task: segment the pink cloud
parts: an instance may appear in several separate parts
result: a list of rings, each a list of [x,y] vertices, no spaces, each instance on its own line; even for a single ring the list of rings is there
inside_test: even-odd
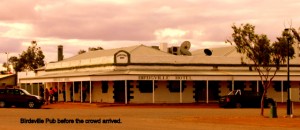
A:
[[[12,22],[30,22],[35,21],[33,20],[37,18],[37,14],[34,9],[35,5],[38,0],[34,0],[18,1],[5,0],[1,0],[0,5],[0,17],[1,21]]]
[[[238,25],[242,23],[250,23],[256,26],[257,32],[266,34],[273,39],[279,35],[284,26],[285,21],[293,20],[293,27],[298,28],[300,19],[298,14],[300,3],[298,0],[290,0],[286,1],[276,0],[241,0],[237,1],[229,0],[196,0],[176,1],[170,0],[158,1],[142,0],[118,3],[107,1],[106,2],[61,0],[60,1],[40,0],[13,1],[9,0],[2,0],[0,6],[0,23],[23,23],[31,25],[33,33],[30,37],[22,39],[18,38],[14,40],[10,37],[16,46],[21,46],[21,42],[28,41],[32,39],[44,39],[48,40],[54,38],[59,39],[63,45],[68,39],[77,39],[79,44],[84,43],[88,40],[101,41],[99,46],[111,48],[114,46],[125,46],[129,43],[135,44],[159,42],[155,34],[156,30],[162,30],[168,28],[175,30],[183,30],[188,32],[178,40],[190,40],[195,46],[200,47],[208,42],[217,43],[222,42],[229,38],[232,32],[231,27],[234,23]],[[8,38],[1,35],[10,30],[8,26],[7,27],[0,27],[0,43],[7,42],[12,42]],[[52,53],[56,50],[57,42],[50,45],[44,45],[44,50]],[[75,55],[80,48],[73,45],[73,49],[68,51],[69,55],[72,51]],[[196,34],[195,32],[201,32],[201,35]],[[92,45],[89,44],[85,47],[87,48]],[[4,49],[9,49],[14,50],[8,47]]]

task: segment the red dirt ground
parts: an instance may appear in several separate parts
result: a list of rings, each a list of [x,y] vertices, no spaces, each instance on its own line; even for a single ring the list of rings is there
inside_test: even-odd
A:
[[[245,116],[241,115],[227,116],[213,115],[201,116],[197,116],[181,117],[177,119],[183,122],[195,122],[223,124],[245,125],[256,126],[278,127],[289,128],[300,128],[300,113],[298,109],[300,109],[300,103],[293,103],[293,113],[295,113],[292,118],[290,116],[286,116],[286,104],[282,103],[278,103],[277,108],[278,118],[269,119],[270,110],[271,109],[267,108],[263,111],[265,112],[264,117],[257,114],[253,114]],[[90,109],[113,108],[120,108],[124,109],[139,108],[143,109],[144,108],[172,109],[173,108],[193,109],[197,108],[202,109],[225,109],[223,108],[219,108],[217,104],[214,103],[210,104],[127,104],[129,105],[121,104],[97,103],[64,103],[60,103],[45,105],[41,108],[48,109]],[[260,109],[257,109],[258,113],[260,112]]]

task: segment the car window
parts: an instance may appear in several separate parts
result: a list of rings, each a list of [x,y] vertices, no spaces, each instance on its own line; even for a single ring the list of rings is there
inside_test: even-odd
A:
[[[7,94],[20,95],[25,95],[26,92],[21,91],[23,90],[15,89],[7,89],[6,92]],[[1,90],[3,91],[0,91],[0,93],[5,93],[5,90]]]
[[[7,92],[9,94],[14,94],[14,90],[10,89],[8,89]]]
[[[29,92],[23,89],[21,89],[20,92],[24,94],[23,95],[27,94],[25,95],[31,95]]]
[[[19,93],[21,95],[25,95],[25,93],[24,92],[20,90]]]
[[[239,89],[235,90],[234,90],[228,93],[228,95],[241,95],[241,90]]]
[[[5,94],[5,92],[6,94],[5,89],[0,89],[0,94]]]
[[[236,91],[237,90],[234,90],[230,92],[229,91],[228,95],[235,95]]]
[[[14,92],[15,95],[20,95],[20,91],[17,89],[15,89]]]
[[[236,95],[241,95],[241,90],[237,90],[235,94]]]

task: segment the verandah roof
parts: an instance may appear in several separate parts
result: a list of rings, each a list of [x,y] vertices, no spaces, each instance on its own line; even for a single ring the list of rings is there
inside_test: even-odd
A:
[[[41,76],[25,78],[20,79],[20,83],[26,83],[49,82],[61,82],[84,81],[88,81],[93,80],[91,81],[112,80],[139,80],[139,76],[188,76],[192,78],[189,80],[260,80],[260,78],[257,71],[211,71],[207,70],[203,71],[199,70],[180,71],[152,70],[147,71],[139,70],[119,70],[117,71],[94,71],[78,72],[58,73],[48,74]],[[286,80],[287,72],[283,71],[279,71],[276,76],[274,80]],[[295,71],[290,73],[291,81],[299,81],[300,75],[300,71]],[[164,80],[162,79],[153,79],[156,80]],[[169,80],[175,80],[170,78]],[[187,78],[182,80],[188,80]]]
[[[249,71],[246,66],[241,65],[241,57],[224,55],[212,56],[177,56],[149,47],[142,45],[135,46],[90,52],[72,57],[59,62],[48,64],[45,69],[45,72],[32,77],[23,77],[19,79],[20,82],[24,82],[59,81],[66,81],[97,80],[118,80],[137,79],[136,77],[140,75],[176,75],[191,76],[196,77],[192,80],[200,80],[205,79],[209,80],[228,79],[243,79],[244,76],[248,80],[255,80],[259,79],[258,73],[255,71]],[[114,54],[120,50],[124,50],[130,53],[131,57],[131,62],[126,65],[124,69],[114,69]],[[298,56],[289,62],[297,69],[291,69],[291,80],[297,79],[300,74],[300,60]],[[286,73],[285,69],[277,73],[276,79],[281,80],[286,80]],[[219,65],[230,67],[230,69],[221,69],[213,70],[213,67],[218,67]],[[155,69],[135,69],[135,66],[141,66],[146,68],[154,66]],[[205,67],[212,67],[208,70],[200,70],[199,68]],[[226,53],[232,52],[232,47],[226,47],[230,51]],[[238,67],[243,66],[244,69],[235,69]],[[107,70],[106,66],[110,66],[111,68]],[[169,67],[173,67],[173,70],[167,69]],[[197,69],[188,69],[193,67]],[[215,49],[219,51],[223,49]],[[97,68],[97,70],[93,69],[90,68]],[[37,70],[40,72],[44,70]],[[163,69],[156,69],[161,68]]]

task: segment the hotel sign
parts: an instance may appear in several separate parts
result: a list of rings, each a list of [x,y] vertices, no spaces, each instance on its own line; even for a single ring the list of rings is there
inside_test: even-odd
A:
[[[141,75],[143,76],[138,76],[138,80],[192,80],[192,76],[179,76],[181,75],[176,76],[172,76],[166,75],[168,76],[164,75]]]

